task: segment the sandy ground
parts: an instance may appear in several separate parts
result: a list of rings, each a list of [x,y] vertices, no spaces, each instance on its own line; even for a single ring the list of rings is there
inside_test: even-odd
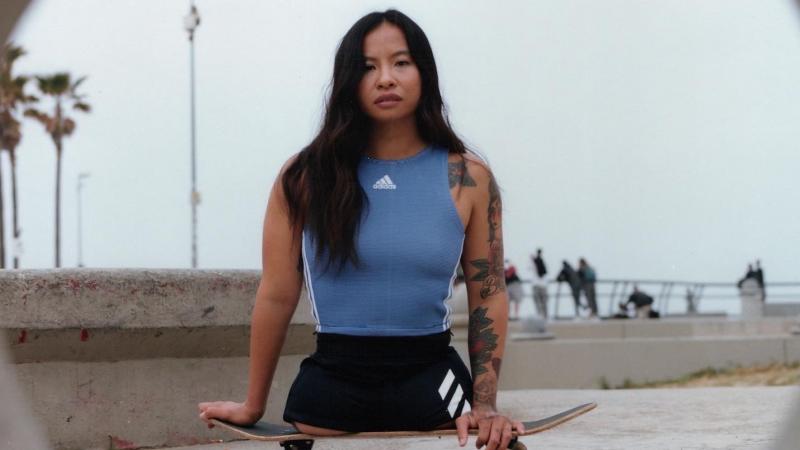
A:
[[[708,387],[740,387],[763,386],[785,386],[800,385],[800,364],[789,365],[773,364],[774,365],[718,370],[708,369],[694,373],[678,379],[651,383],[622,385],[621,388],[675,388]]]

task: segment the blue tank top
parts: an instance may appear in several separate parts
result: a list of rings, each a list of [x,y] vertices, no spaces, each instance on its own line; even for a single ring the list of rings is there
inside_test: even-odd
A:
[[[355,241],[361,265],[358,269],[348,262],[340,272],[334,264],[326,271],[327,252],[317,259],[315,237],[307,228],[303,231],[302,248],[305,281],[318,332],[365,336],[416,336],[437,333],[448,330],[451,324],[449,303],[464,240],[464,228],[451,197],[448,176],[448,150],[429,146],[415,156],[400,160],[378,160],[363,156],[358,169],[359,181],[368,198]]]

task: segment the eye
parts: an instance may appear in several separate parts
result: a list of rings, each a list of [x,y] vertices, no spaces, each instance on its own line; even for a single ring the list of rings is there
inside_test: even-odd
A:
[[[411,64],[410,61],[405,60],[401,60],[396,63],[397,64],[402,66],[409,65]]]

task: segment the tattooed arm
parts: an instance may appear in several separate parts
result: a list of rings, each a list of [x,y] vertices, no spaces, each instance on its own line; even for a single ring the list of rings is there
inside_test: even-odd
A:
[[[502,232],[502,204],[498,186],[490,170],[477,160],[467,159],[460,180],[470,179],[471,186],[464,182],[462,195],[468,195],[472,206],[467,227],[461,263],[466,277],[469,307],[469,321],[468,342],[473,381],[473,402],[472,411],[458,422],[460,442],[466,442],[466,425],[480,428],[477,445],[487,444],[487,449],[506,448],[513,428],[521,429],[522,425],[497,413],[496,400],[499,376],[504,350],[508,318],[508,300],[505,286]],[[451,187],[453,177],[451,167]]]

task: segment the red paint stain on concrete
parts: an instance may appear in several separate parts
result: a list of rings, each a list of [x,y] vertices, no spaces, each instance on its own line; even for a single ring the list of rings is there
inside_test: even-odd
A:
[[[120,450],[135,449],[139,447],[132,442],[125,440],[115,436],[110,436],[111,442],[111,448],[115,450]]]
[[[86,287],[90,289],[91,290],[97,290],[98,286],[98,284],[96,281],[92,280],[85,283]]]
[[[77,295],[78,294],[80,290],[81,282],[78,280],[70,279],[72,280],[68,280],[68,287],[72,290],[73,294]]]
[[[22,344],[26,342],[27,336],[27,331],[25,330],[21,330],[18,337],[18,344]]]
[[[88,330],[84,329],[81,329],[80,338],[81,341],[84,342],[88,340],[89,338],[89,334]]]

